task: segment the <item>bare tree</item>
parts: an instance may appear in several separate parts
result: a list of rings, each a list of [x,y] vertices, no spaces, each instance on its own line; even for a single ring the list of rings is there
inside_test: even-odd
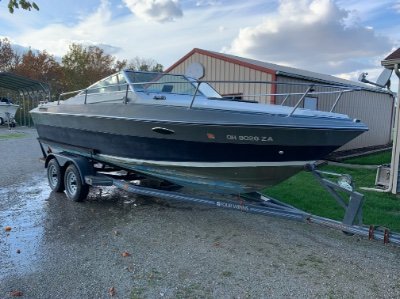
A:
[[[140,71],[147,71],[162,72],[163,70],[163,66],[153,59],[149,58],[143,58],[136,56],[128,62],[127,67],[129,69]]]
[[[11,46],[10,41],[6,38],[2,39],[0,39],[0,72],[4,72],[11,71],[18,65],[20,61],[20,57],[14,51]]]

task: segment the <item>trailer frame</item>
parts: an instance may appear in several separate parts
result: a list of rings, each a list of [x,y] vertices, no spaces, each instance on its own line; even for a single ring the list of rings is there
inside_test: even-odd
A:
[[[343,175],[317,170],[315,165],[307,164],[306,169],[311,172],[318,182],[345,211],[343,220],[339,221],[311,214],[281,201],[257,192],[235,195],[233,199],[204,197],[170,190],[179,187],[168,183],[163,187],[162,182],[138,173],[128,172],[114,165],[106,164],[97,160],[73,153],[65,152],[58,153],[46,152],[39,140],[48,173],[50,187],[57,192],[64,192],[64,187],[59,190],[54,189],[51,183],[52,176],[57,176],[58,180],[63,180],[67,197],[75,201],[81,201],[86,198],[89,187],[114,186],[130,193],[163,199],[168,201],[192,203],[256,214],[275,217],[307,223],[313,223],[342,231],[347,234],[351,235],[355,234],[372,239],[383,241],[385,244],[390,243],[400,245],[400,234],[394,233],[386,228],[381,229],[375,226],[366,226],[362,224],[362,208],[364,201],[364,195],[355,191],[352,182],[342,183],[333,182],[324,176],[329,175],[343,177]],[[54,158],[59,166],[59,173],[53,169],[49,174],[49,164]],[[159,181],[158,186],[143,186],[140,182]],[[68,177],[68,173],[71,169],[75,170],[72,180]],[[80,189],[80,194],[71,194],[71,191]],[[127,172],[122,175],[115,175],[115,171]],[[339,192],[344,193],[348,196],[347,201]]]

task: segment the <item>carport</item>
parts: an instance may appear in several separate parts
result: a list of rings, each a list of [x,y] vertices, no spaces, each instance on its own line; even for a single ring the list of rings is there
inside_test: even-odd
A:
[[[50,88],[48,84],[22,76],[7,72],[0,72],[0,97],[4,97],[11,98],[15,104],[19,105],[19,108],[15,117],[16,117],[18,124],[24,126],[29,126],[33,125],[29,112],[32,109],[38,105],[40,101],[46,100],[50,99]]]

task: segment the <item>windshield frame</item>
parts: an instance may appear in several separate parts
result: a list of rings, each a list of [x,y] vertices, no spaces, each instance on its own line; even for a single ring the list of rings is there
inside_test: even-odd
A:
[[[126,80],[131,87],[134,92],[159,93],[175,94],[182,95],[192,96],[197,95],[195,96],[201,95],[207,98],[223,98],[211,85],[204,81],[197,81],[196,79],[180,74],[165,73],[155,72],[149,72],[129,70],[124,70],[123,72]],[[150,81],[141,81],[133,82],[132,77],[129,73],[154,75],[154,78]],[[143,89],[138,87],[146,84],[167,85],[172,89],[169,91],[163,91],[162,88],[154,90],[146,90],[146,88]],[[176,85],[181,85],[190,84],[190,92],[181,92],[173,91],[175,86]],[[166,76],[177,79],[179,80],[171,80],[161,81],[157,81]],[[196,87],[200,84],[199,88]]]

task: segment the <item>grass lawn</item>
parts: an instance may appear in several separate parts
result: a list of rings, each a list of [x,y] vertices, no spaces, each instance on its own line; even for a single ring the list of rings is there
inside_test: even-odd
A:
[[[23,133],[10,133],[2,134],[1,132],[0,136],[0,140],[5,139],[20,138],[26,135]]]
[[[264,190],[265,194],[283,201],[308,212],[313,214],[338,220],[342,220],[344,215],[344,210],[336,202],[319,184],[315,177],[310,173],[304,171],[278,185]],[[365,195],[365,199],[363,207],[363,223],[367,225],[376,225],[386,227],[394,231],[400,232],[400,198],[390,193],[384,193],[360,190],[359,187],[374,187],[376,170],[362,169],[353,169],[327,165],[319,168],[321,170],[350,174],[355,182],[357,191]],[[364,161],[377,161],[372,164],[382,164],[386,162],[367,156],[362,158],[357,158],[358,164],[369,164]],[[388,155],[374,154],[373,156],[379,155],[384,159]],[[332,176],[331,180],[335,181],[338,179]]]
[[[387,151],[386,151],[368,155],[367,156],[352,158],[348,159],[343,162],[351,164],[368,165],[373,165],[390,164],[391,160],[391,150]]]

